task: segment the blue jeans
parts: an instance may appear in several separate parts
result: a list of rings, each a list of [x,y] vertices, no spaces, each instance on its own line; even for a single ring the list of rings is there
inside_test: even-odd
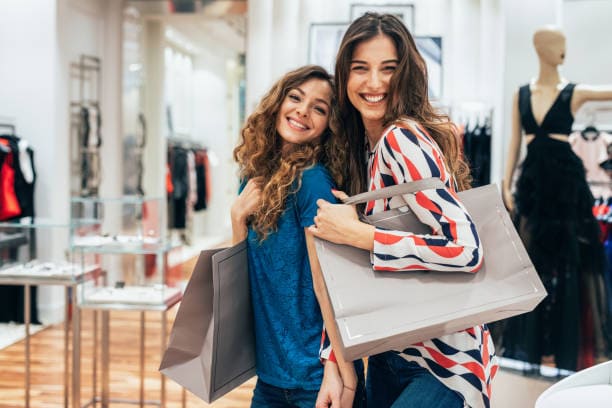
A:
[[[410,362],[393,352],[387,352],[369,357],[366,387],[367,391],[367,407],[384,408],[464,408],[463,399],[454,391],[448,388],[437,379],[426,369],[421,367],[416,362]]]
[[[251,403],[251,408],[314,408],[319,390],[289,389],[281,388],[265,383],[258,378]],[[359,359],[355,364],[358,380],[353,408],[366,408],[366,403],[365,383],[363,362]]]
[[[251,408],[311,408],[315,406],[318,390],[291,389],[286,389],[273,386],[264,382],[258,378],[251,403]]]

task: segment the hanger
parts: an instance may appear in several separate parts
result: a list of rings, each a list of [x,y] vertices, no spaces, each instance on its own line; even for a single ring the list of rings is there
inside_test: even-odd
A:
[[[16,131],[15,126],[14,124],[4,123],[0,123],[0,128],[4,128],[9,129],[10,133],[9,135],[11,136],[15,136]]]
[[[598,129],[593,125],[592,124],[587,126],[581,131],[581,133],[582,137],[586,140],[592,141],[598,138],[600,133]]]

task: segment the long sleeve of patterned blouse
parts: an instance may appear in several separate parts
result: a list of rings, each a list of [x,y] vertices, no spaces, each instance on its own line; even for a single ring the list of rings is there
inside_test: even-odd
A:
[[[453,176],[447,171],[440,149],[423,127],[413,121],[403,121],[386,130],[377,145],[369,163],[370,191],[397,184],[438,176],[444,183],[446,188],[424,190],[413,194],[407,194],[402,197],[421,222],[431,227],[431,234],[421,235],[410,232],[388,230],[377,227],[374,239],[374,249],[371,255],[374,270],[388,271],[430,270],[456,272],[476,272],[481,268],[483,257],[483,249],[474,225],[464,206],[458,200],[455,189]],[[366,214],[378,213],[399,205],[392,200],[401,200],[396,197],[388,200],[379,200],[368,202],[366,206]]]

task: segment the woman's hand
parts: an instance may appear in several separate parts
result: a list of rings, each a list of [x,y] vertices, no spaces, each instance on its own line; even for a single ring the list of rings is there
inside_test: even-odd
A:
[[[503,187],[502,191],[503,193],[502,195],[503,201],[507,209],[510,213],[514,213],[514,206],[513,197],[511,192],[509,188]]]
[[[344,408],[345,406],[340,404],[343,399],[344,386],[337,364],[330,360],[325,361],[323,380],[317,398],[315,407],[318,408]],[[346,406],[349,408],[352,404],[352,398],[351,400],[351,405]]]
[[[231,212],[232,230],[233,234],[232,241],[234,245],[245,239],[248,233],[247,226],[247,218],[255,212],[261,206],[261,187],[260,185],[261,179],[257,178],[249,180],[243,190],[234,202],[231,208]]]
[[[336,243],[349,245],[368,250],[373,250],[375,227],[364,223],[359,220],[355,206],[342,204],[333,204],[320,198],[317,202],[319,208],[314,219],[316,225],[309,227],[309,231],[315,236]],[[343,192],[332,190],[335,197],[342,199],[349,197]]]

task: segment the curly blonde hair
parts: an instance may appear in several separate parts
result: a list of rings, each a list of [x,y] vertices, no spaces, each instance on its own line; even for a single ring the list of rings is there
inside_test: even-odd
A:
[[[338,119],[335,100],[330,104],[329,123],[318,142],[292,145],[282,150],[282,139],[276,129],[277,117],[281,106],[290,90],[294,89],[311,79],[327,80],[333,92],[333,83],[331,75],[321,66],[309,65],[290,72],[277,81],[263,98],[253,114],[249,116],[241,132],[241,141],[232,154],[240,167],[240,177],[244,180],[261,178],[262,202],[260,208],[248,219],[262,241],[266,239],[270,232],[277,230],[277,223],[285,207],[288,196],[298,191],[301,186],[301,173],[316,163],[322,163],[328,170],[337,186],[344,187],[345,176],[347,144],[339,139],[337,129]]]

